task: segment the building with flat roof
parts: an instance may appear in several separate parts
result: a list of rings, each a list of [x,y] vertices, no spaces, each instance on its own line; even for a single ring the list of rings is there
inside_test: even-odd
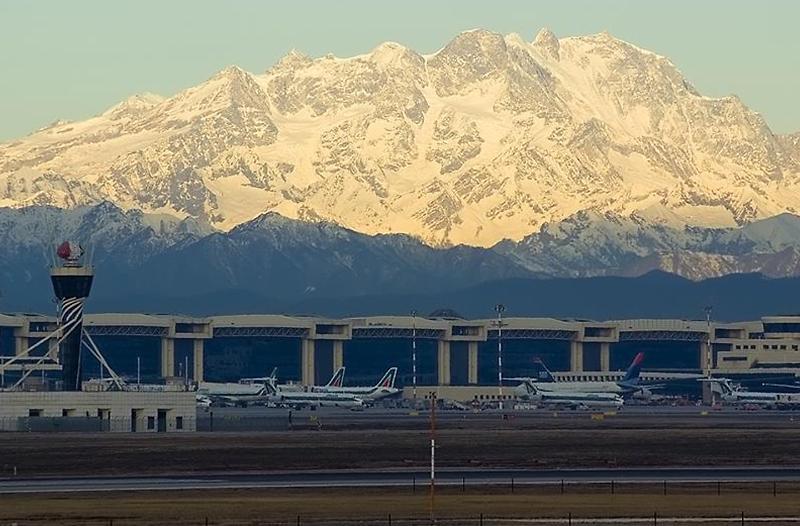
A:
[[[84,316],[84,327],[117,372],[132,379],[137,373],[150,380],[177,377],[193,380],[233,380],[247,376],[263,376],[278,366],[280,378],[310,384],[323,382],[341,365],[347,366],[347,383],[365,384],[375,380],[391,365],[400,367],[399,385],[410,385],[412,340],[417,345],[418,385],[496,385],[497,377],[498,319],[471,320],[414,316],[374,316],[339,319],[276,315],[248,315],[201,317],[166,315],[105,313]],[[658,319],[597,321],[512,317],[502,319],[504,376],[522,376],[534,373],[532,357],[541,357],[556,374],[565,378],[588,378],[623,370],[638,351],[646,352],[646,371],[702,372],[710,355],[714,375],[796,375],[800,370],[800,316],[775,316],[755,321],[731,323]],[[13,356],[58,327],[56,318],[32,314],[0,314],[0,355]],[[97,365],[86,364],[84,378],[100,374]],[[50,352],[44,344],[39,352]],[[24,360],[14,366],[25,368]]]
[[[163,432],[188,432],[196,430],[196,407],[195,392],[184,391],[159,391],[153,392],[119,391],[0,391],[0,431],[58,431]]]

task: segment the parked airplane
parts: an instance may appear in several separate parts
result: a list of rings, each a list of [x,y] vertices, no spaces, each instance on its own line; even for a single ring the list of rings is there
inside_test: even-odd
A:
[[[208,406],[214,404],[246,406],[258,402],[262,402],[266,400],[267,391],[265,385],[253,383],[251,384],[233,383],[199,382],[196,397],[199,405]]]
[[[275,369],[270,377],[240,379],[238,383],[227,383],[201,382],[198,386],[196,398],[199,406],[207,407],[216,404],[246,406],[255,403],[263,403],[269,401],[268,391],[266,387],[267,383],[271,382],[275,384],[277,370]],[[333,375],[325,387],[334,387],[342,385],[344,374],[344,367],[340,367]],[[283,391],[298,390],[295,386],[277,386]]]
[[[239,384],[263,384],[268,381],[273,381],[279,389],[286,391],[297,391],[304,390],[304,387],[300,384],[295,383],[289,384],[283,384],[277,385],[276,381],[277,377],[277,368],[276,366],[269,377],[265,377],[243,378],[239,380]],[[323,386],[311,386],[312,389],[335,387],[342,387],[345,371],[345,367],[339,367],[333,374],[328,383]]]
[[[644,353],[639,352],[634,358],[622,379],[618,381],[557,381],[541,360],[537,359],[536,363],[540,368],[538,378],[504,378],[504,380],[527,382],[533,383],[537,390],[551,392],[627,394],[642,391],[643,387],[639,383],[642,363],[644,359]]]
[[[205,395],[197,394],[196,397],[196,402],[198,407],[206,409],[210,408],[213,404],[212,400],[209,396]]]
[[[515,393],[520,399],[535,401],[549,407],[576,409],[601,408],[612,408],[617,409],[623,406],[624,400],[619,394],[599,392],[553,391],[546,391],[539,388],[539,384],[528,379],[515,388]]]
[[[724,378],[708,378],[700,380],[706,382],[710,382],[719,387],[721,400],[734,405],[750,405],[773,409],[788,408],[796,408],[800,407],[800,394],[795,393],[775,392],[766,392],[748,391],[741,388],[738,384],[734,384],[730,379]]]
[[[308,391],[286,391],[279,389],[278,385],[273,381],[267,381],[264,385],[269,402],[271,402],[297,409],[316,407],[330,407],[363,408],[365,404],[363,399],[352,394]]]
[[[398,371],[398,367],[390,367],[376,385],[369,387],[344,387],[340,385],[336,386],[329,385],[322,387],[314,387],[311,391],[316,392],[336,394],[348,394],[357,396],[365,401],[376,401],[399,393],[399,389],[395,388],[395,383]]]

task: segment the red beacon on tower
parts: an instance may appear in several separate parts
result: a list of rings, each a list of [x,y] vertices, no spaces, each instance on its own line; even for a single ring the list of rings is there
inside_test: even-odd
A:
[[[65,241],[59,245],[56,251],[57,256],[62,260],[64,266],[79,266],[79,259],[83,256],[84,252],[83,248],[78,244],[69,241]]]

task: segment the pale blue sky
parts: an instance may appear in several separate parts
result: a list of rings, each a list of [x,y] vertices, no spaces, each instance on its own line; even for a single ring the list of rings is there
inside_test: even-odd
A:
[[[87,0],[0,0],[0,141],[18,137],[58,118],[79,119],[94,115],[133,93],[148,91],[168,95],[200,82],[228,64],[237,64],[251,71],[262,72],[293,47],[315,57],[330,52],[342,57],[365,52],[384,40],[398,41],[421,52],[433,52],[462,30],[480,27],[503,33],[516,32],[530,40],[545,25],[561,37],[607,31],[618,37],[670,57],[696,87],[706,95],[738,94],[751,108],[762,113],[776,133],[800,131],[800,35],[800,0],[660,0],[553,0],[549,1],[321,0],[264,1],[208,0],[141,0],[131,1]]]

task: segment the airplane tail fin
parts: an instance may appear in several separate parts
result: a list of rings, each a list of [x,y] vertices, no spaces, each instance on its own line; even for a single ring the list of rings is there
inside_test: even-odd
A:
[[[342,366],[335,371],[333,375],[329,381],[326,385],[326,387],[343,387],[343,380],[345,372],[345,367]]]
[[[724,395],[733,395],[735,391],[730,381],[723,381],[719,383],[719,385],[721,390]]]
[[[627,385],[637,385],[639,382],[641,371],[641,365],[644,359],[644,352],[639,352],[634,358],[626,372],[620,383]]]
[[[389,389],[394,388],[398,369],[397,367],[390,367],[376,385],[375,388],[387,388]]]
[[[537,357],[534,360],[536,375],[535,379],[537,382],[548,383],[556,382],[555,378],[545,364],[542,359]]]
[[[530,397],[536,396],[539,392],[532,380],[528,380],[524,382],[523,383],[523,384],[527,393]]]
[[[270,380],[275,384],[277,384],[277,376],[278,368],[276,367],[274,367],[269,377]]]
[[[271,376],[264,384],[264,394],[271,396],[276,395],[278,391],[277,390],[277,381],[275,376]]]

